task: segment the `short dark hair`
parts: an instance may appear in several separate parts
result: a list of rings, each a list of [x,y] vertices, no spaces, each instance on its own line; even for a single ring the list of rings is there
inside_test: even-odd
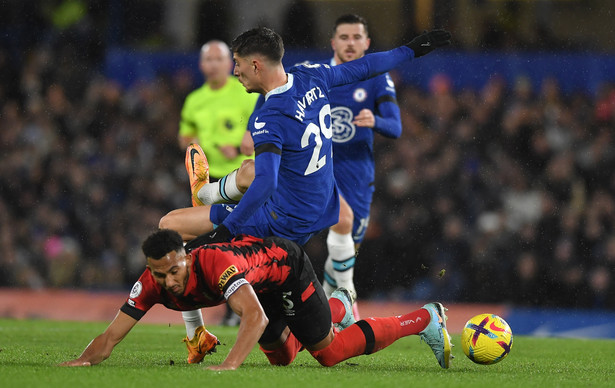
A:
[[[264,27],[257,27],[241,34],[234,39],[231,44],[231,51],[242,57],[243,57],[253,54],[261,54],[275,62],[280,62],[284,54],[284,47],[282,37],[271,29]]]
[[[174,251],[180,251],[183,247],[183,240],[180,234],[174,230],[166,229],[161,229],[149,235],[142,244],[142,250],[146,257],[157,260],[163,257],[168,253]]]
[[[354,14],[346,14],[339,17],[335,22],[332,33],[333,37],[335,35],[337,28],[340,24],[363,24],[366,35],[369,36],[368,28],[368,24],[366,20],[362,17],[358,15]]]

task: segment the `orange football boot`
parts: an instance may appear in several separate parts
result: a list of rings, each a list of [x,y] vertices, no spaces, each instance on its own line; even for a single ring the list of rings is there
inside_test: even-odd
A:
[[[204,204],[198,197],[198,192],[205,184],[209,183],[209,167],[207,159],[201,147],[197,143],[192,143],[187,147],[185,159],[185,164],[188,174],[191,188],[192,206],[203,206]]]
[[[206,355],[216,352],[216,346],[221,344],[215,335],[206,330],[204,326],[199,326],[195,331],[195,335],[190,341],[187,337],[183,339],[188,349],[189,354],[187,360],[188,364],[193,364],[200,363]]]

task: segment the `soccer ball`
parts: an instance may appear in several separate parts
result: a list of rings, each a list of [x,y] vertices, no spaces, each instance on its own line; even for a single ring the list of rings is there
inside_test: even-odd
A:
[[[462,350],[469,359],[478,364],[488,365],[497,363],[506,357],[509,353],[513,344],[513,337],[511,329],[505,320],[498,316],[493,314],[480,314],[470,319],[465,325],[461,337]]]

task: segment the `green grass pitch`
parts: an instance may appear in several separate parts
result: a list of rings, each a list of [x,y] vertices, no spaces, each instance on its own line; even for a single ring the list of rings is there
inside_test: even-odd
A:
[[[459,345],[452,349],[455,357],[449,370],[441,370],[427,345],[421,343],[417,336],[401,339],[390,347],[373,355],[356,357],[331,368],[323,368],[306,352],[301,352],[293,364],[287,367],[274,367],[269,365],[264,355],[256,347],[241,368],[235,371],[217,372],[205,370],[203,365],[221,362],[235,339],[236,328],[208,327],[221,339],[222,345],[217,353],[207,357],[202,365],[190,365],[185,362],[186,352],[181,339],[185,334],[183,326],[138,324],[104,363],[88,368],[63,368],[55,366],[60,362],[77,357],[92,338],[104,330],[107,324],[34,320],[0,320],[0,387],[7,387],[186,387],[193,386],[216,387],[350,387],[460,387],[481,386],[504,387],[615,387],[615,341],[541,338],[515,336],[513,348],[509,356],[499,364],[488,366],[475,365],[465,357]],[[453,343],[459,343],[459,336],[453,336]]]

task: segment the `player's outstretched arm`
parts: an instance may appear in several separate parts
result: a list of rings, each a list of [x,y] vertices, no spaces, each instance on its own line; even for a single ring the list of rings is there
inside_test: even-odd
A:
[[[79,358],[61,363],[59,366],[89,366],[98,364],[108,358],[116,345],[124,338],[138,321],[123,312],[119,311],[115,318],[103,333],[92,340],[85,349]]]
[[[391,70],[408,60],[425,55],[438,48],[451,44],[451,33],[445,30],[433,30],[424,33],[416,37],[406,45],[388,51],[371,53],[366,55],[358,59],[335,66],[324,71],[325,78],[329,78],[328,82],[329,87],[333,87],[351,83],[367,79]]]
[[[244,284],[228,298],[228,302],[233,311],[239,315],[241,319],[237,336],[237,340],[222,364],[208,367],[208,369],[215,370],[233,370],[238,368],[247,357],[257,343],[264,331],[268,323],[268,319],[251,285],[249,284]]]

